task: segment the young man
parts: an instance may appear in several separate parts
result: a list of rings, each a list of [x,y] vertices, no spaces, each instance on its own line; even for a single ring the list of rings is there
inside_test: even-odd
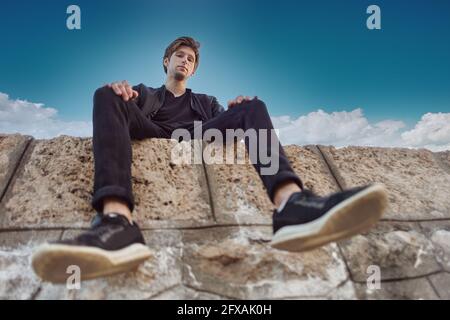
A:
[[[134,268],[151,255],[138,226],[132,219],[134,204],[131,182],[132,139],[159,138],[170,138],[175,129],[183,128],[192,133],[194,129],[194,121],[202,121],[202,132],[213,127],[224,133],[226,129],[266,129],[270,131],[273,127],[266,105],[255,97],[240,96],[228,102],[227,112],[212,96],[194,93],[186,87],[188,79],[196,73],[199,63],[199,43],[189,37],[181,37],[172,42],[166,50],[163,59],[163,68],[167,75],[165,83],[161,88],[150,88],[142,84],[132,87],[125,81],[112,83],[96,90],[94,97],[93,118],[93,147],[95,162],[94,193],[91,206],[98,212],[90,230],[73,239],[45,244],[34,253],[32,265],[37,274],[46,281],[64,282],[67,276],[66,269],[69,265],[79,265],[82,279],[88,279],[126,271]],[[355,235],[368,229],[378,221],[387,205],[387,197],[384,188],[378,184],[354,188],[321,198],[303,187],[302,181],[294,172],[278,140],[268,139],[267,147],[277,158],[279,166],[275,174],[269,175],[260,174],[264,166],[258,156],[253,165],[259,174],[270,198],[277,208],[273,214],[273,239],[271,245],[275,248],[292,251],[310,250],[328,243]],[[244,140],[248,151],[250,142]]]

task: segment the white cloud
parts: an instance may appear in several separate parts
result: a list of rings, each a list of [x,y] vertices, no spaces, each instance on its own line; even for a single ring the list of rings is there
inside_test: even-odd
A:
[[[289,116],[285,116],[278,118],[272,118],[274,126],[280,130],[280,140],[285,144],[320,144],[340,146],[353,145],[363,145],[390,146],[398,143],[399,134],[398,131],[406,125],[400,121],[387,120],[372,124],[365,118],[361,109],[356,109],[350,112],[345,111],[328,113],[322,110],[316,111],[292,120]]]
[[[416,124],[414,129],[402,133],[401,137],[406,143],[412,146],[419,146],[437,150],[450,150],[450,113],[428,113],[423,115],[420,121]]]
[[[37,138],[43,139],[55,137],[61,135],[82,136],[80,137],[92,136],[92,123],[83,121],[64,121],[57,118],[57,109],[46,107],[40,103],[34,103],[23,100],[11,100],[8,95],[0,92],[0,133],[19,133],[33,136]]]
[[[313,144],[333,145],[337,147],[341,147],[353,145],[358,146],[407,147],[420,148],[427,148],[434,151],[450,150],[450,113],[427,114],[423,116],[414,129],[402,132],[406,126],[403,122],[389,119],[374,123],[370,123],[368,119],[364,116],[362,110],[358,108],[350,112],[346,111],[328,113],[321,110],[293,119],[289,116],[273,117],[272,121],[275,128],[279,129],[280,139],[283,145],[290,144],[296,144],[300,145]]]

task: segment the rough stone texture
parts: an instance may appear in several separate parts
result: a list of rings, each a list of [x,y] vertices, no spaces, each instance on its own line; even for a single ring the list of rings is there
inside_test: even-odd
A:
[[[293,169],[302,180],[304,186],[319,195],[323,196],[333,192],[339,191],[338,185],[336,183],[320,153],[320,152],[316,146],[310,146],[302,147],[294,145],[285,146],[285,151],[291,163]]]
[[[235,228],[216,228],[208,230],[184,231],[183,280],[192,288],[205,291],[229,298],[248,299],[268,299],[321,297],[325,298],[335,289],[346,281],[348,277],[344,263],[335,244],[305,253],[291,253],[270,248],[267,244],[271,236],[271,231],[269,227]],[[346,287],[347,296],[354,296],[353,287]]]
[[[151,139],[133,143],[133,188],[135,193],[136,209],[136,220],[144,227],[153,227],[176,226],[181,227],[206,224],[212,224],[212,214],[209,202],[209,192],[204,171],[203,164],[182,163],[178,158],[172,157],[172,149],[178,143],[174,140]],[[195,147],[199,142],[194,140],[190,159],[193,161],[194,153],[201,151],[201,146]],[[184,142],[186,148],[188,143]]]
[[[435,158],[440,165],[443,170],[449,174],[450,174],[450,151],[443,151],[445,152],[440,152],[434,153]]]
[[[271,223],[271,217],[274,207],[270,201],[261,180],[249,159],[244,143],[239,142],[221,147],[213,144],[205,145],[205,150],[214,146],[219,150],[223,150],[221,158],[219,153],[214,154],[204,150],[204,154],[211,154],[210,161],[205,160],[205,166],[211,193],[212,200],[215,217],[218,223],[247,224],[267,224]]]
[[[368,289],[367,284],[355,284],[356,291],[359,299],[394,300],[434,300],[439,298],[432,286],[426,278],[415,279],[381,283],[380,289]]]
[[[317,299],[449,299],[450,285],[450,230],[448,186],[450,152],[433,153],[423,150],[368,148],[350,148],[338,149],[313,146],[300,147],[291,145],[285,148],[293,168],[302,179],[306,187],[321,195],[340,190],[338,186],[346,187],[374,181],[384,182],[390,191],[391,205],[387,218],[406,221],[384,221],[365,234],[305,253],[291,253],[272,249],[269,244],[272,234],[271,217],[272,207],[259,177],[251,164],[242,165],[210,164],[199,162],[188,164],[171,157],[175,141],[154,139],[133,142],[132,180],[136,201],[135,218],[144,230],[144,235],[153,255],[134,272],[83,282],[80,290],[68,290],[66,286],[41,283],[31,270],[30,256],[37,244],[46,240],[71,237],[87,226],[94,212],[90,206],[93,183],[92,140],[64,136],[49,140],[34,140],[29,144],[19,166],[15,169],[27,143],[28,136],[0,136],[0,182],[10,180],[6,193],[0,202],[0,299]],[[374,264],[380,267],[381,290],[367,290],[367,267]],[[198,160],[205,145],[193,140],[194,152],[182,155],[182,159]],[[237,149],[246,156],[244,144],[237,145]],[[186,151],[192,143],[185,143],[182,150]]]
[[[382,280],[395,279],[402,279],[410,277],[416,277],[440,271],[441,267],[436,259],[434,245],[421,230],[417,223],[395,223],[381,222],[376,227],[366,234],[356,236],[348,240],[340,242],[340,246],[348,264],[353,280],[360,282],[366,282],[369,276],[368,269],[369,266],[379,266]]]
[[[73,138],[62,136],[62,137],[50,140],[33,140],[24,158],[24,163],[19,169],[13,182],[0,207],[0,211],[3,213],[0,221],[2,228],[58,227],[77,227],[84,226],[93,214],[90,204],[93,169],[92,164],[92,148],[90,139]]]
[[[40,281],[31,269],[31,255],[35,247],[49,238],[59,239],[62,231],[35,231],[13,232],[0,232],[0,300],[5,299],[31,299],[39,289],[40,285]]]
[[[28,143],[31,139],[31,137],[16,134],[14,135],[0,135],[0,200],[3,195],[6,191],[9,182],[15,170]]]
[[[332,163],[343,187],[350,187],[375,182],[379,182],[385,184],[389,192],[389,209],[383,218],[387,219],[410,220],[422,220],[450,218],[450,198],[444,190],[448,190],[450,183],[450,177],[437,162],[432,152],[424,149],[417,150],[364,147],[352,147],[337,149],[333,147],[320,147],[326,156]]]
[[[196,290],[189,288],[185,286],[176,286],[176,287],[162,293],[156,296],[152,297],[153,300],[226,300],[226,298],[213,294],[205,292],[200,292]]]
[[[355,287],[355,283],[353,283],[350,279],[343,283],[342,283],[336,288],[329,292],[329,294],[323,299],[332,300],[353,300],[357,299],[357,297]],[[317,297],[317,299],[322,299],[322,297]]]
[[[429,278],[441,299],[448,300],[450,300],[450,273],[446,273],[444,272],[442,273],[441,273],[429,276]]]
[[[0,207],[0,212],[4,213],[0,218],[0,225],[4,228],[20,227],[24,228],[37,227],[63,227],[68,228],[87,227],[90,220],[95,213],[90,204],[93,186],[93,159],[91,139],[84,139],[62,136],[54,139],[34,141],[27,155],[24,164]],[[171,159],[171,152],[174,140],[147,139],[133,142],[133,159],[132,174],[136,205],[135,218],[142,227],[185,226],[202,223],[208,223],[211,216],[208,191],[202,165],[172,164]]]
[[[446,271],[450,271],[450,221],[441,221],[439,222],[421,222],[421,226],[427,236],[432,242],[434,246],[436,255],[438,261]]]

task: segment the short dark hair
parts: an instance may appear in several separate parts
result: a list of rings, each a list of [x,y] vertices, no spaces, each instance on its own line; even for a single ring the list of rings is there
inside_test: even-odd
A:
[[[200,55],[199,54],[200,43],[191,37],[185,36],[181,37],[180,37],[175,40],[166,48],[163,59],[163,64],[164,72],[167,73],[167,69],[165,65],[164,64],[164,59],[167,58],[170,60],[170,58],[174,52],[176,52],[180,46],[184,46],[189,47],[194,51],[195,55],[195,61],[194,70],[196,70],[198,66],[199,62]]]

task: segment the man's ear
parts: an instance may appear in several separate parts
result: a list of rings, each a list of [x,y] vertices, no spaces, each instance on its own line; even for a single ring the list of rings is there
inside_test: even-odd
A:
[[[166,68],[167,68],[169,64],[169,60],[166,56],[166,58],[164,58],[163,63]]]

